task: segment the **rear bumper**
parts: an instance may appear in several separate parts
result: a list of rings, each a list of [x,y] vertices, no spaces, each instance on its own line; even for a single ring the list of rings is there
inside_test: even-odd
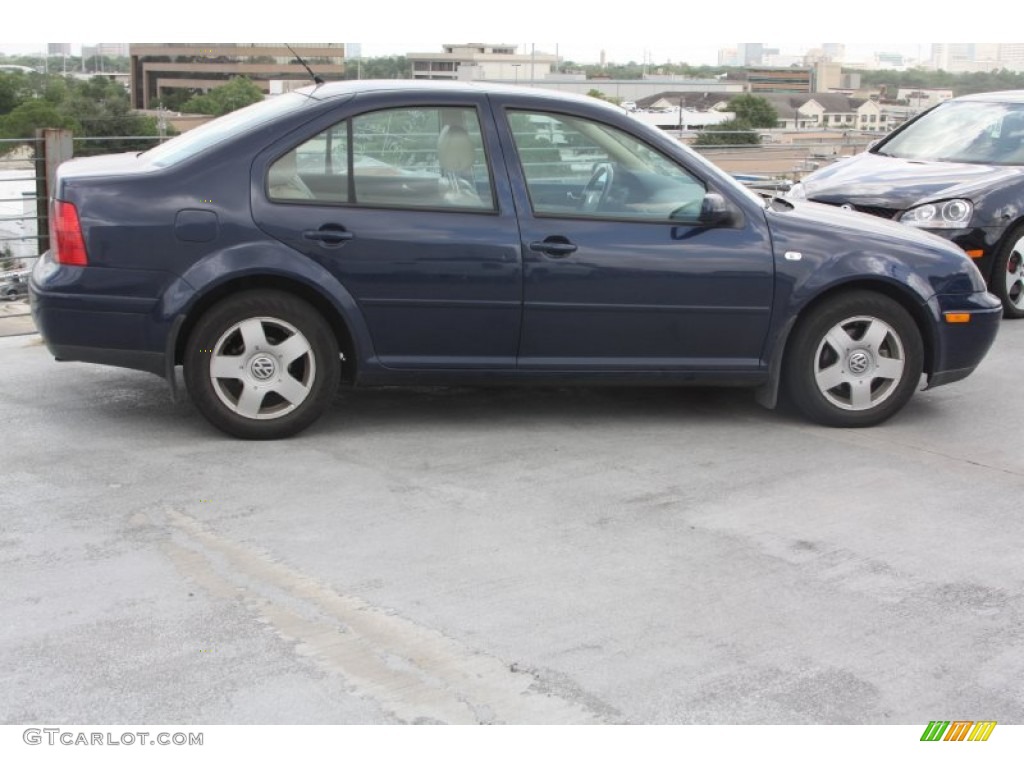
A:
[[[56,265],[47,253],[40,257],[29,281],[29,291],[31,314],[47,348],[57,360],[88,362],[140,370],[164,376],[166,372],[165,334],[161,334],[160,329],[167,326],[159,321],[158,300],[152,298],[81,292],[84,268]]]
[[[988,352],[998,333],[1002,316],[1002,306],[1000,300],[990,293],[980,292],[975,294],[943,295],[935,296],[929,302],[929,308],[936,320],[937,328],[932,358],[932,364],[928,379],[928,388],[955,382],[971,374]],[[946,313],[953,313],[969,316],[968,322],[951,323],[946,321]]]

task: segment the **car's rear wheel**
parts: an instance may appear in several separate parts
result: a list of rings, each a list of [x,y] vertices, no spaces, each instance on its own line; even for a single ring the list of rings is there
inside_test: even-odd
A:
[[[996,258],[991,286],[994,293],[1002,300],[1005,318],[1024,318],[1024,227],[1018,227],[1010,234]]]
[[[218,303],[203,315],[190,335],[184,357],[184,377],[190,394],[199,411],[215,426],[233,436],[249,439],[277,439],[298,433],[317,419],[329,404],[340,379],[340,361],[336,341],[326,321],[312,306],[291,294],[268,290],[255,290],[237,294]]]
[[[809,418],[825,425],[843,427],[867,427],[883,422],[901,409],[917,389],[923,367],[923,345],[919,331],[912,317],[896,301],[877,293],[857,291],[840,295],[816,307],[796,328],[787,352],[784,382],[792,403]]]

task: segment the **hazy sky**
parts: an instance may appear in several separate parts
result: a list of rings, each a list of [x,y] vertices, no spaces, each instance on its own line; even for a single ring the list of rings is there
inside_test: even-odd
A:
[[[439,51],[442,43],[470,41],[517,43],[526,52],[532,39],[539,50],[554,52],[556,44],[563,58],[583,62],[597,60],[604,49],[609,61],[648,60],[659,62],[717,63],[717,50],[744,41],[759,41],[792,54],[828,41],[845,42],[852,57],[868,56],[871,50],[897,51],[909,56],[927,58],[932,41],[947,40],[953,33],[961,40],[992,41],[993,25],[978,14],[961,14],[952,28],[935,6],[889,4],[882,13],[867,4],[824,3],[819,0],[701,2],[581,3],[571,0],[448,0],[431,3],[412,1],[304,3],[285,6],[252,6],[245,12],[203,0],[177,0],[162,7],[158,25],[149,14],[142,15],[137,0],[104,0],[100,5],[68,0],[49,0],[46,14],[29,14],[30,10],[7,12],[0,33],[0,50],[41,50],[45,46],[37,40],[118,42],[162,40],[243,42],[287,39],[291,43],[326,39],[362,43],[364,55],[402,54],[412,51]]]
[[[581,63],[598,62],[603,49],[609,62],[647,61],[658,65],[668,61],[695,64],[717,64],[718,49],[736,47],[736,41],[727,41],[717,44],[662,43],[649,45],[609,42],[605,46],[571,41],[549,42],[523,42],[491,37],[485,39],[477,37],[485,42],[518,44],[520,53],[528,54],[533,45],[538,52],[557,53],[564,59]],[[439,52],[442,43],[463,41],[446,37],[404,42],[381,42],[352,40],[348,42],[362,42],[362,56],[403,55],[410,52]],[[868,61],[874,51],[898,52],[911,58],[926,59],[930,56],[930,43],[907,45],[878,43],[874,44],[847,44],[847,61]],[[46,43],[13,43],[0,41],[0,52],[11,54],[39,53],[46,50]],[[797,55],[821,45],[821,41],[815,42],[782,44],[767,39],[765,46],[780,48],[781,53]],[[72,43],[73,54],[80,54],[81,43]],[[119,42],[103,38],[102,42]],[[240,41],[236,38],[224,42]]]

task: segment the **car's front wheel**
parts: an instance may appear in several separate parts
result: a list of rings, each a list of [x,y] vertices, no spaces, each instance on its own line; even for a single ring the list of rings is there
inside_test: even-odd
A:
[[[991,285],[993,292],[1002,300],[1005,318],[1024,318],[1024,228],[1019,227],[1012,232],[996,257]]]
[[[184,376],[189,393],[198,409],[213,425],[233,436],[249,439],[274,439],[290,436],[308,427],[328,406],[339,384],[340,362],[335,336],[322,316],[304,300],[290,294],[269,290],[254,290],[236,294],[215,305],[203,315],[191,333],[184,356]]]
[[[795,330],[786,357],[785,384],[792,403],[808,417],[825,425],[843,427],[867,427],[883,422],[901,409],[913,394],[919,383],[923,367],[923,346],[919,330],[909,313],[894,300],[877,293],[858,291],[841,295],[814,308]]]

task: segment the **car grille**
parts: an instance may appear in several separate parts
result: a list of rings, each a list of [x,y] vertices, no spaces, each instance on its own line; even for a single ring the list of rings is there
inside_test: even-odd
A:
[[[855,211],[887,219],[894,219],[900,211],[897,209],[893,209],[877,206],[872,206],[852,205]],[[829,202],[825,204],[841,207],[842,203]]]

